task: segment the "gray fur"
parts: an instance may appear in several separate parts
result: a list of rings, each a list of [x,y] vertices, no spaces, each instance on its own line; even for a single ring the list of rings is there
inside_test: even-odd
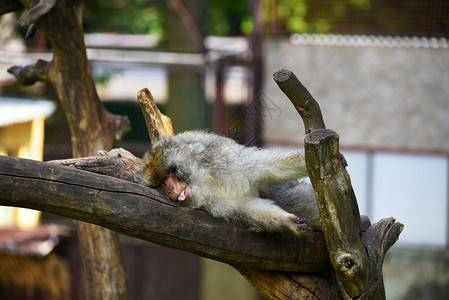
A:
[[[185,183],[191,187],[190,197],[184,201],[176,201],[180,206],[188,208],[203,208],[214,216],[223,218],[229,221],[245,225],[249,230],[269,232],[282,231],[288,229],[299,235],[311,233],[309,221],[315,229],[320,227],[317,205],[311,184],[297,179],[307,176],[303,150],[264,149],[243,146],[230,139],[216,135],[197,131],[192,131],[169,137],[155,143],[152,147],[151,152],[144,157],[143,164],[149,165],[145,160],[153,159],[152,166],[158,166],[162,168],[142,168],[136,175],[140,182],[149,186],[157,186],[161,184],[162,177],[171,174],[178,180]],[[162,171],[162,175],[153,173]]]

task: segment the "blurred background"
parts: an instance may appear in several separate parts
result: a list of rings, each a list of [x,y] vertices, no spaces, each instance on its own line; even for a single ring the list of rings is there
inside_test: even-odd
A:
[[[289,66],[319,103],[327,126],[339,133],[341,150],[345,155],[361,213],[369,216],[373,223],[382,218],[392,216],[405,225],[399,240],[388,253],[384,266],[384,275],[387,299],[445,299],[449,297],[448,204],[449,150],[449,2],[445,0],[266,0],[262,1],[194,0],[113,0],[91,0],[84,15],[85,42],[98,93],[108,111],[130,117],[132,130],[119,145],[140,157],[149,148],[149,139],[136,95],[144,87],[150,90],[162,112],[171,117],[177,132],[193,129],[206,129],[232,137],[244,144],[271,147],[302,147],[304,136],[302,121],[290,102],[273,81],[272,74],[283,66]],[[0,17],[0,154],[47,160],[71,157],[70,131],[52,85],[38,83],[29,87],[20,86],[6,70],[13,65],[34,64],[37,59],[51,60],[51,47],[42,31],[38,30],[33,38],[25,39],[25,30],[16,24],[21,13],[9,13]],[[0,206],[0,299],[42,299],[43,290],[50,290],[45,299],[84,299],[83,285],[76,239],[70,221],[32,211]],[[128,274],[130,299],[263,299],[230,266],[123,236],[123,254]],[[56,222],[67,227],[53,227]],[[45,284],[37,278],[46,277]],[[11,241],[16,241],[12,252]]]

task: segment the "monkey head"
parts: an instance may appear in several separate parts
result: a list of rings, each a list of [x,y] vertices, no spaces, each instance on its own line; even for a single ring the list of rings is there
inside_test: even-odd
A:
[[[192,157],[190,149],[195,147],[191,145],[180,144],[171,138],[165,138],[155,143],[142,160],[141,167],[135,177],[137,182],[152,187],[160,187],[170,199],[177,200],[182,202],[189,199],[191,191],[191,184],[194,171],[191,167],[192,165]]]

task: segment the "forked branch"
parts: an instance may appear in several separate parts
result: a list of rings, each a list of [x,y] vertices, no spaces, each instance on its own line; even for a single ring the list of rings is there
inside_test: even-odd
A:
[[[341,293],[345,299],[355,298],[360,299],[384,299],[385,295],[382,276],[382,266],[385,252],[394,244],[403,228],[402,223],[395,223],[395,219],[384,219],[373,225],[360,237],[361,232],[359,212],[356,198],[351,185],[350,178],[341,161],[341,157],[339,153],[338,134],[330,130],[326,130],[321,112],[318,104],[289,68],[285,67],[273,74],[274,79],[281,89],[291,101],[303,119],[306,133],[305,142],[305,157],[310,179],[313,185],[319,208],[321,221],[325,238],[333,268],[336,273]]]

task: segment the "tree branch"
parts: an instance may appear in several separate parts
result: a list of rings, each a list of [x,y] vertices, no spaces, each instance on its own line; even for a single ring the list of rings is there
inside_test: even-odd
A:
[[[278,233],[269,235],[262,233],[248,233],[245,229],[213,217],[205,211],[197,210],[184,210],[177,207],[164,195],[153,189],[141,185],[110,177],[47,163],[16,158],[0,156],[0,204],[42,210],[99,225],[124,234],[165,246],[187,251],[210,258],[235,265],[263,269],[310,272],[329,271],[330,264],[322,233],[317,232],[305,237],[298,238],[288,233]]]
[[[398,240],[399,236],[403,229],[404,225],[396,221],[393,217],[382,219],[368,228],[368,229],[362,236],[362,241],[366,248],[370,261],[370,274],[372,274],[368,285],[366,289],[362,294],[361,299],[373,299],[373,295],[376,295],[377,299],[385,299],[385,295],[382,272],[383,261],[386,253],[394,243]]]
[[[273,78],[280,88],[290,100],[300,115],[304,123],[306,134],[318,129],[324,129],[325,126],[319,105],[308,91],[302,84],[291,70],[287,67],[284,67],[273,74]]]
[[[99,174],[109,176],[128,181],[134,182],[134,175],[139,168],[141,160],[125,149],[120,148],[114,149],[108,152],[103,150],[98,152],[96,156],[72,159],[54,160],[48,162],[51,163]]]
[[[308,134],[305,139],[305,152],[307,169],[317,198],[323,230],[328,247],[332,265],[347,292],[351,298],[357,298],[366,288],[369,276],[368,256],[359,235],[360,229],[360,220],[357,203],[353,207],[352,188],[349,176],[340,161],[338,139],[338,135],[330,129],[320,129]],[[354,209],[358,213],[353,213]]]
[[[43,60],[38,60],[35,65],[19,66],[14,66],[7,69],[8,73],[12,74],[17,80],[20,84],[25,85],[31,85],[39,81],[45,81],[45,82],[49,81],[49,70],[52,64]]]
[[[137,95],[138,100],[147,125],[148,132],[151,142],[153,143],[165,137],[171,136],[175,134],[172,122],[170,118],[160,113],[159,109],[157,107],[153,97],[150,91],[146,88],[139,91]]]

